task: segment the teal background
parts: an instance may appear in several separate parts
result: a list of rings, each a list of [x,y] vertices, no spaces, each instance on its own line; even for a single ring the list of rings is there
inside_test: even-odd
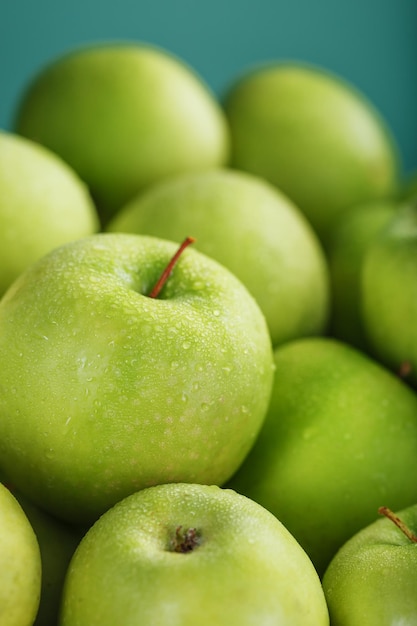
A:
[[[56,0],[0,0],[0,127],[10,129],[18,99],[31,77],[55,57],[78,45],[98,41],[127,39],[153,43],[174,53],[193,67],[220,99],[232,81],[255,63],[277,59],[295,59],[317,64],[337,73],[363,91],[384,116],[399,144],[405,174],[417,171],[417,0],[212,0],[208,3],[194,0],[73,0],[67,3]]]

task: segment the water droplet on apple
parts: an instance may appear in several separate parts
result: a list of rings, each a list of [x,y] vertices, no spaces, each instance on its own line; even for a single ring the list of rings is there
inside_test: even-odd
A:
[[[216,309],[213,311],[213,315],[217,317],[220,315],[220,311]]]
[[[189,349],[191,345],[190,342],[186,341],[182,344],[183,349],[187,350]]]
[[[179,366],[179,362],[177,361],[172,361],[171,364],[171,368],[177,368]]]
[[[205,412],[209,410],[209,404],[206,402],[202,402],[200,406],[201,411]]]

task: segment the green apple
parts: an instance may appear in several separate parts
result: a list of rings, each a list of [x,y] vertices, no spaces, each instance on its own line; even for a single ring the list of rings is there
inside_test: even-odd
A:
[[[416,325],[417,313],[417,205],[412,203],[405,205],[369,248],[364,261],[362,280],[362,312],[364,329],[375,358],[397,373],[407,373],[408,379],[413,385],[417,385],[417,329]]]
[[[0,131],[0,297],[14,280],[28,265],[54,248],[71,240],[93,234],[99,227],[96,209],[85,185],[72,169],[56,155],[49,150],[31,141],[12,133]]]
[[[5,486],[0,482],[0,626],[33,626],[39,605],[41,582],[41,561],[39,547],[33,528],[17,500]]]
[[[64,581],[70,561],[85,531],[62,522],[33,504],[28,498],[17,492],[12,491],[27,517],[35,533],[39,546],[41,558],[42,570],[41,589],[39,607],[33,626],[52,626],[58,623],[59,611]]]
[[[417,622],[417,503],[395,514],[388,510],[385,518],[379,519],[360,531],[343,545],[331,562],[323,578],[323,586],[329,608],[331,623],[335,626],[414,626]]]
[[[382,230],[396,214],[400,207],[399,201],[380,200],[354,206],[344,212],[337,223],[330,232],[329,243],[327,251],[332,299],[330,329],[331,334],[339,339],[347,342],[364,351],[368,352],[368,344],[363,327],[361,300],[361,280],[363,260],[372,242]]]
[[[171,484],[151,487],[124,499],[100,518],[82,540],[71,562],[65,584],[60,626],[134,626],[141,624],[164,626],[281,626],[329,626],[328,612],[320,581],[310,560],[292,536],[277,519],[262,507],[233,491],[214,486],[187,484]]]
[[[195,249],[185,250],[157,298],[150,297],[178,247],[174,242],[136,235],[102,233],[59,247],[28,268],[13,284],[0,303],[0,460],[8,481],[42,508],[68,521],[88,524],[127,494],[153,484],[168,482],[197,482],[221,484],[237,469],[255,440],[267,411],[273,378],[273,355],[267,324],[255,300],[233,273]]]
[[[412,201],[417,202],[417,171],[415,171],[409,175],[403,185],[401,192],[401,198],[407,201]]]
[[[223,168],[204,172],[181,174],[153,185],[121,209],[109,224],[108,230],[144,234],[180,241],[186,231],[191,231],[196,238],[196,247],[228,268],[242,281],[255,298],[266,318],[274,346],[302,335],[322,334],[327,325],[329,302],[329,284],[327,263],[315,233],[297,207],[274,187],[262,179],[252,175]]]
[[[163,49],[135,42],[104,42],[74,49],[41,69],[24,91],[16,116],[15,127],[18,132],[47,146],[63,157],[89,185],[103,219],[108,217],[138,191],[149,184],[170,174],[223,164],[229,157],[229,132],[223,111],[212,93],[196,72],[182,61]]]
[[[417,484],[415,477],[417,454],[417,395],[405,383],[361,352],[342,342],[323,337],[298,339],[275,350],[276,374],[268,414],[256,443],[229,485],[264,506],[276,515],[306,550],[321,575],[340,546],[356,532],[372,521],[381,502],[389,501],[397,510],[417,502]]]
[[[295,62],[271,62],[248,71],[231,85],[225,97],[224,106],[231,130],[232,152],[231,162],[234,167],[258,174],[276,185],[304,211],[325,244],[330,226],[347,207],[370,200],[384,198],[395,193],[399,179],[398,150],[393,136],[379,112],[365,96],[342,78],[317,67]]]

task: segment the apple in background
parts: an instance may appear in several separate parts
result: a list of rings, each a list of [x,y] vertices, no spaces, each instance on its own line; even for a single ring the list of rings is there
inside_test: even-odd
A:
[[[417,204],[411,202],[403,207],[389,225],[373,243],[365,257],[362,280],[362,310],[364,329],[374,356],[395,372],[404,373],[411,384],[417,387],[417,329],[416,325],[417,313]]]
[[[327,326],[329,303],[329,284],[327,263],[318,239],[304,216],[291,201],[263,179],[242,172],[220,169],[179,175],[153,185],[121,209],[108,226],[108,230],[150,235],[180,242],[186,232],[191,231],[196,238],[196,248],[224,265],[239,278],[253,295],[264,314],[270,330],[273,346],[300,336],[321,334]]]
[[[0,131],[0,297],[26,267],[53,248],[72,240],[92,234],[98,229],[99,225],[96,209],[85,185],[70,167],[51,151],[33,142],[12,133]]]
[[[336,552],[353,534],[372,521],[381,502],[389,501],[396,510],[417,502],[417,483],[415,479],[417,452],[417,395],[405,383],[365,355],[347,344],[325,337],[295,340],[275,350],[275,379],[268,413],[255,445],[228,485],[259,503],[275,514],[300,543],[312,560],[321,576]]]
[[[273,183],[292,199],[310,220],[326,246],[329,226],[346,209],[352,205],[393,195],[397,190],[399,174],[398,150],[391,132],[379,113],[365,96],[344,80],[318,67],[294,62],[273,62],[246,72],[231,85],[223,101],[231,132],[232,166],[261,176]]]
[[[346,210],[331,230],[327,252],[332,299],[331,308],[330,333],[338,339],[345,341],[366,352],[370,351],[363,327],[361,299],[362,301],[362,288],[361,283],[363,260],[372,242],[382,230],[396,214],[400,207],[399,201],[380,200],[354,206]]]
[[[280,626],[329,626],[328,612],[320,581],[309,558],[282,524],[265,509],[237,493],[214,486],[187,484],[172,484],[151,487],[127,498],[103,515],[88,532],[80,544],[71,562],[65,584],[60,626],[103,626],[149,624],[161,626],[232,626]]]
[[[28,520],[19,503],[6,487],[0,483],[0,620],[1,626],[32,626],[38,609],[41,583],[41,563],[39,547],[35,534]]]
[[[395,514],[383,507],[385,518],[379,519],[360,531],[343,545],[331,562],[323,578],[323,586],[330,612],[331,623],[335,626],[358,626],[359,624],[369,626],[414,626],[417,622],[417,503]]]
[[[17,279],[0,303],[0,458],[4,474],[16,488],[42,508],[70,522],[88,524],[123,497],[149,485],[167,482],[223,483],[235,472],[254,442],[266,414],[273,378],[273,355],[267,325],[258,305],[240,281],[223,266],[194,249],[184,250],[158,297],[150,297],[178,247],[174,242],[136,235],[102,233],[62,246],[42,258]]]
[[[211,92],[198,75],[182,61],[166,51],[153,46],[134,42],[107,42],[78,48],[55,60],[40,70],[22,95],[15,121],[16,131],[51,148],[70,164],[88,184],[104,221],[135,194],[149,184],[174,173],[224,164],[229,158],[229,132],[223,111]]]
[[[417,171],[416,171],[409,175],[403,186],[402,190],[401,198],[407,201],[412,201],[417,202]]]

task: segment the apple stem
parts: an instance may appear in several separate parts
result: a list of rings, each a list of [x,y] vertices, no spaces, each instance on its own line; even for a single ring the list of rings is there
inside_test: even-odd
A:
[[[378,513],[385,516],[393,522],[405,535],[412,543],[417,543],[417,537],[399,517],[391,510],[387,507],[383,506],[378,509]]]
[[[159,294],[166,282],[179,258],[185,249],[191,244],[195,242],[195,238],[191,237],[186,237],[179,247],[178,249],[171,259],[153,288],[148,297],[157,298]]]

